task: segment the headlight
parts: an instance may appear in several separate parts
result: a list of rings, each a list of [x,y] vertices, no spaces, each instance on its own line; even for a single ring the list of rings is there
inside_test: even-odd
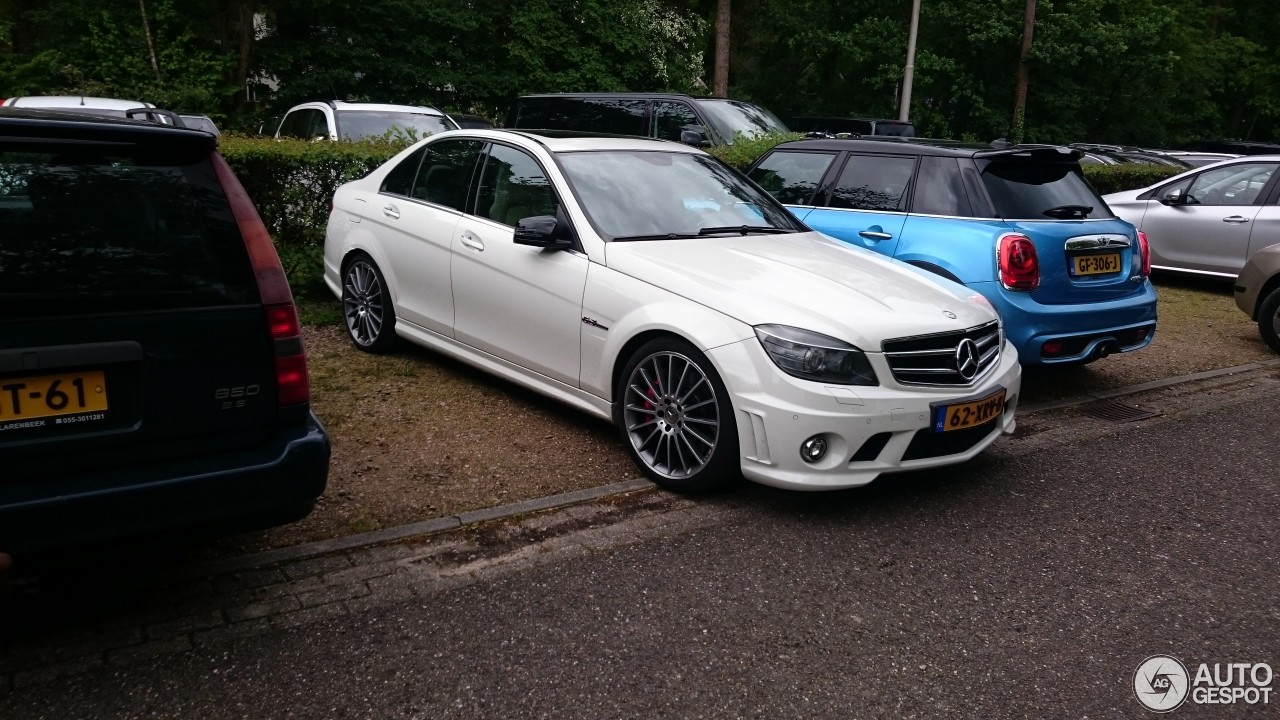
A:
[[[802,379],[835,384],[873,386],[878,384],[873,370],[864,353],[857,348],[834,338],[793,327],[769,324],[754,327],[756,334],[766,352],[779,368],[788,374]]]

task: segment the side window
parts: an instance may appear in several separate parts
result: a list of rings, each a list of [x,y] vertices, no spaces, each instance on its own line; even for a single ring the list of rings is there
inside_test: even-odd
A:
[[[290,112],[286,115],[279,128],[279,136],[303,139],[309,139],[308,134],[312,120],[312,111],[308,109],[298,109]]]
[[[777,151],[771,154],[750,172],[750,178],[784,204],[811,205],[813,197],[821,180],[835,157],[834,153]]]
[[[555,129],[630,135],[647,136],[646,101],[626,98],[582,97],[550,97],[546,98],[531,98],[521,101],[514,126],[521,128]]]
[[[380,187],[380,192],[404,196],[409,196],[414,183],[414,179],[422,160],[425,150],[419,149],[396,166],[386,177]]]
[[[411,196],[417,199],[463,211],[474,170],[484,144],[479,140],[446,140],[426,146],[421,165],[411,190]]]
[[[934,157],[921,157],[917,183],[912,202],[911,212],[919,214],[942,215],[960,217],[973,217],[973,213],[961,173],[959,162],[956,158]]]
[[[331,136],[328,118],[324,112],[320,110],[311,110],[312,118],[312,124],[310,130],[309,138],[312,139],[318,138],[329,139]]]
[[[681,141],[681,131],[689,130],[706,133],[695,112],[687,104],[679,102],[661,101],[654,103],[655,137],[668,140]]]
[[[535,160],[523,151],[504,145],[495,144],[490,146],[478,189],[476,215],[510,226],[516,226],[520,219],[543,215],[554,215],[559,204],[546,176]]]
[[[915,164],[915,157],[859,155],[850,153],[828,205],[834,208],[891,211],[904,209],[904,201],[912,176]]]
[[[1227,206],[1250,205],[1254,203],[1276,169],[1275,163],[1243,163],[1206,171],[1194,178],[1188,191],[1188,204]]]

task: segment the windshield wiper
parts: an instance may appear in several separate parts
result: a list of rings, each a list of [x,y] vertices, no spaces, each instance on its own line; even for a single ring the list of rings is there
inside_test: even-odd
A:
[[[1062,219],[1081,218],[1087,217],[1093,210],[1093,206],[1077,205],[1062,205],[1045,210],[1042,214],[1050,217]]]
[[[705,227],[699,230],[698,235],[700,236],[729,233],[737,233],[743,235],[747,235],[752,233],[771,234],[786,234],[799,232],[795,230],[770,226],[746,225],[740,226],[729,226]]]
[[[630,236],[619,236],[612,239],[615,242],[638,241],[658,240],[679,239],[689,239],[699,237],[699,234],[683,233],[664,233],[662,234],[636,235]]]

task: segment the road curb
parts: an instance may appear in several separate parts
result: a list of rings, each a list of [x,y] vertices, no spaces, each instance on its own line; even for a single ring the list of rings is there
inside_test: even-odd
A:
[[[244,571],[413,537],[432,535],[477,523],[508,518],[525,514],[577,504],[610,496],[656,488],[649,480],[642,478],[487,508],[374,531],[292,546],[200,564],[184,575],[191,577],[214,575]],[[1020,415],[1024,415],[1082,405],[1187,383],[1227,376],[1280,366],[1280,358],[1212,370],[1137,384],[1052,402],[1023,405],[1019,410]]]
[[[1089,394],[1059,401],[1022,405],[1019,409],[1019,414],[1028,414],[1076,406],[1098,401],[1112,399],[1186,383],[1228,376],[1273,367],[1280,366],[1280,359],[1276,359],[1235,366],[1157,380]]]
[[[482,522],[500,519],[576,504],[609,496],[657,487],[647,479],[634,479],[616,483],[512,503],[369,532],[275,549],[257,553],[203,563],[185,574],[190,577],[224,574],[253,569],[414,537],[431,535]]]

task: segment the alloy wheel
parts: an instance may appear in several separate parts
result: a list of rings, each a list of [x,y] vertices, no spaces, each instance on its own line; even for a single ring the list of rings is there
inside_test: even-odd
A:
[[[679,352],[661,351],[648,356],[635,366],[628,379],[624,399],[623,422],[630,443],[644,464],[655,473],[668,479],[682,479],[694,476],[710,462],[720,438],[721,426],[720,410],[714,387],[699,364]]]
[[[385,311],[383,287],[378,274],[374,267],[364,260],[357,260],[348,267],[344,280],[343,291],[343,303],[346,322],[350,336],[359,345],[366,347],[372,346],[379,339],[383,326]]]

